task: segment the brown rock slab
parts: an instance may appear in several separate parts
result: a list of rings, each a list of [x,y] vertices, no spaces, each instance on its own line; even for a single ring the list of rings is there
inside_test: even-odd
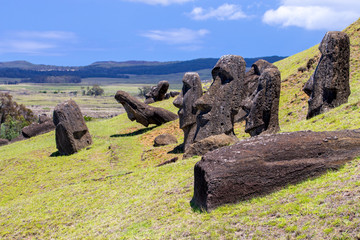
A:
[[[235,137],[226,135],[227,134],[219,134],[221,135],[216,135],[208,137],[190,145],[186,150],[183,156],[183,159],[189,158],[196,155],[201,156],[209,152],[219,148],[231,145],[238,141],[239,140]]]
[[[128,118],[132,121],[135,121],[147,127],[149,124],[153,124],[160,125],[167,122],[172,121],[177,119],[178,117],[177,115],[167,110],[160,108],[150,106],[136,99],[136,98],[125,92],[120,90],[116,92],[115,98],[118,102],[122,104],[127,113]]]
[[[33,123],[28,126],[27,126],[22,129],[22,134],[25,138],[29,138],[42,134],[49,132],[55,129],[55,127],[54,123],[50,120],[42,123]]]
[[[337,169],[346,162],[360,155],[360,130],[348,130],[344,131],[324,132],[297,132],[268,135],[262,135],[238,142],[231,146],[218,149],[204,155],[194,168],[194,195],[192,201],[193,205],[208,211],[224,204],[234,203],[270,193],[290,184],[294,184],[312,177],[318,176],[330,169]]]
[[[86,147],[92,144],[92,139],[81,112],[76,102],[72,100],[68,100],[56,106],[53,113],[53,122],[56,127],[55,131],[56,141],[56,145],[59,152],[64,155],[69,155],[77,152],[81,149]]]
[[[308,101],[309,108],[308,109],[307,119],[311,118],[347,102],[350,94],[349,75],[350,63],[349,65],[350,57],[350,41],[348,35],[342,32],[332,31],[334,32],[327,32],[324,37],[319,47],[321,53],[321,57],[314,73],[305,85],[303,91],[310,97]]]
[[[155,147],[159,146],[163,146],[172,144],[176,144],[177,142],[177,141],[176,137],[170,134],[160,134],[162,135],[158,135],[154,140],[154,145]]]

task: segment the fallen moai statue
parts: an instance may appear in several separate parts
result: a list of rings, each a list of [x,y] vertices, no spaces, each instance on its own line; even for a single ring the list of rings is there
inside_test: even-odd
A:
[[[346,33],[333,31],[335,32],[327,32],[322,41],[319,47],[321,53],[321,57],[317,67],[314,73],[305,85],[303,91],[310,97],[308,101],[309,108],[308,110],[307,119],[311,118],[347,102],[350,94],[349,75],[350,63],[349,65],[350,57],[350,41],[348,36]]]
[[[28,126],[24,127],[22,130],[22,134],[25,138],[29,138],[42,134],[49,132],[55,129],[55,126],[51,118],[44,116],[40,116],[39,118],[39,122],[37,123],[33,123]]]
[[[360,155],[360,130],[344,130],[346,131],[322,132],[314,132],[308,131],[285,133],[270,135],[262,135],[238,142],[231,146],[218,149],[204,155],[194,168],[194,194],[192,204],[202,209],[209,211],[221,205],[237,202],[270,193],[290,184],[294,184],[312,177],[318,176],[330,169],[336,169],[346,162],[351,160]]]
[[[197,126],[196,125],[196,118],[199,112],[195,105],[196,100],[200,98],[203,94],[201,81],[198,73],[192,72],[186,72],[182,80],[183,84],[182,90],[179,96],[174,100],[173,104],[179,109],[178,113],[179,119],[179,127],[183,130],[184,134],[184,152],[194,141],[194,137]]]
[[[155,102],[164,100],[166,98],[166,94],[168,90],[169,86],[169,82],[167,81],[160,81],[157,85],[152,87],[150,92],[148,92],[145,96],[146,100],[145,101],[147,104]],[[169,96],[170,98],[170,95]]]
[[[177,119],[178,117],[177,115],[167,110],[160,108],[150,106],[138,100],[134,97],[127,93],[120,90],[116,92],[115,98],[118,102],[122,104],[127,113],[128,118],[132,121],[137,120],[135,121],[147,127],[150,124],[160,125],[167,122],[172,121]]]
[[[56,145],[58,150],[60,154],[65,155],[69,155],[79,151],[79,150],[88,146],[92,144],[92,139],[84,120],[83,116],[76,102],[72,100],[69,100],[57,105],[54,110],[53,115],[53,122],[56,127],[55,131],[56,141]]]

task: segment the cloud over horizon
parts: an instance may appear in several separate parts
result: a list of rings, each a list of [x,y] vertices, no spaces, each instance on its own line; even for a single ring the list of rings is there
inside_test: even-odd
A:
[[[62,44],[72,42],[76,42],[77,38],[76,34],[72,32],[58,31],[19,31],[17,32],[12,32],[8,33],[3,37],[1,37],[0,44],[0,54],[5,53],[16,53],[34,55],[59,55],[59,53],[49,52],[50,50],[53,51],[59,50]]]
[[[319,30],[323,29],[328,30],[341,30],[359,18],[360,14],[360,0],[344,0],[340,1],[332,0],[320,0],[316,1],[304,0],[283,0],[278,8],[266,11],[263,17],[263,22],[270,25],[279,25],[283,27],[295,26],[309,30]]]
[[[200,40],[206,35],[210,33],[207,29],[194,30],[186,28],[179,28],[181,29],[159,30],[151,30],[141,34],[144,37],[151,39],[151,40],[163,42],[170,45],[175,45],[190,44],[199,43]]]
[[[242,10],[240,6],[241,5],[228,4],[226,3],[222,5],[215,9],[213,8],[205,9],[201,7],[197,7],[195,8],[188,14],[192,19],[197,20],[206,20],[212,18],[214,18],[218,20],[236,20],[244,18],[248,17],[247,16]]]

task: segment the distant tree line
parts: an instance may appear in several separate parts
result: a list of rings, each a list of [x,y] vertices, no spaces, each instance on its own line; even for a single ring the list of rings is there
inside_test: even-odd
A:
[[[130,78],[127,74],[142,75],[162,75],[185,72],[202,70],[203,69],[212,69],[219,59],[217,58],[205,58],[203,59],[198,59],[186,61],[174,62],[167,62],[157,65],[142,65],[132,66],[114,67],[106,66],[102,67],[89,65],[89,66],[68,68],[68,70],[47,70],[43,71],[35,70],[29,70],[17,68],[0,68],[0,77],[15,78],[20,78],[27,79],[26,82],[38,82],[57,81],[61,78],[47,78],[50,77],[62,77],[64,82],[69,81],[70,78],[66,78],[63,76],[71,76],[71,82],[77,82],[82,78],[100,77],[113,78]],[[263,59],[272,63],[282,59],[285,57],[273,56],[269,57],[255,58],[244,58],[249,68],[252,64],[259,59]]]
[[[28,79],[22,79],[21,82],[35,83],[81,83],[81,78],[77,76],[35,76]]]
[[[77,83],[81,82],[81,78],[99,77],[116,78],[129,78],[129,76],[124,74],[119,73],[115,70],[104,68],[94,68],[96,69],[83,67],[75,71],[43,71],[29,70],[17,68],[0,68],[0,77],[9,78],[20,78],[25,79],[22,81],[29,82],[39,82],[41,83],[55,81],[63,81],[68,82],[70,78],[72,82]],[[62,77],[60,78],[50,78],[52,77]]]

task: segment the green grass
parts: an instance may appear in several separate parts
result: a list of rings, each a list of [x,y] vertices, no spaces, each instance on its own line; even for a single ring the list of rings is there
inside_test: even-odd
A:
[[[138,123],[129,121],[125,113],[111,119],[87,122],[94,143],[90,149],[84,149],[72,156],[52,156],[56,151],[54,131],[31,139],[0,147],[0,239],[355,239],[360,237],[360,158],[351,161],[337,171],[330,171],[315,179],[310,179],[296,185],[291,185],[271,194],[235,204],[222,206],[209,213],[202,213],[192,209],[189,204],[193,194],[193,168],[199,157],[181,160],[181,153],[171,152],[178,144],[156,148],[151,145],[155,135],[166,132],[174,134],[178,138],[179,144],[183,140],[182,133],[178,128],[178,120],[158,127],[145,128]],[[359,76],[358,30],[360,24],[357,23],[347,29],[352,39],[351,76],[351,95],[348,103],[310,120],[305,120],[307,108],[306,99],[302,101],[301,87],[312,72],[299,73],[296,69],[307,64],[307,60],[317,55],[316,47],[277,63],[282,72],[283,79],[280,109],[280,122],[282,131],[354,129],[360,127]],[[152,104],[176,112],[171,100]],[[243,124],[237,124],[235,131],[240,138],[248,137],[243,131]],[[176,163],[155,167],[158,164],[176,156],[180,158]]]

